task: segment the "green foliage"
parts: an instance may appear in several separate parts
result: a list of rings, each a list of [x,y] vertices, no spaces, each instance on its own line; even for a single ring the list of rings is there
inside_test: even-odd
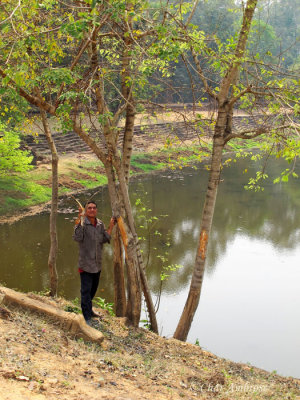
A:
[[[0,176],[7,176],[15,172],[24,172],[29,170],[33,167],[30,164],[33,158],[28,151],[20,150],[20,142],[19,133],[12,131],[8,131],[4,125],[0,121]]]
[[[7,130],[12,129],[24,120],[24,117],[28,111],[28,103],[13,90],[11,88],[7,88],[1,87],[0,83],[0,123],[6,126]]]
[[[160,277],[161,281],[165,281],[170,275],[170,273],[176,271],[181,268],[183,268],[183,266],[178,264],[175,264],[171,265],[163,266],[162,271],[160,274]],[[164,258],[162,261],[166,261]]]
[[[154,233],[153,232],[156,224],[157,224],[158,218],[157,216],[153,216],[152,213],[152,209],[148,208],[146,204],[143,202],[141,198],[137,198],[135,201],[135,208],[137,212],[138,223],[139,228],[143,231],[143,236],[138,237],[140,240],[145,241],[150,239],[149,235]],[[159,216],[162,217],[167,217],[165,216]],[[154,234],[156,234],[155,231]]]
[[[31,205],[45,203],[51,199],[51,188],[42,186],[36,183],[31,181],[29,173],[28,175],[22,177],[15,175],[13,181],[10,176],[0,176],[0,189],[1,193],[0,200],[0,214],[2,214],[31,206]]]
[[[76,182],[80,184],[86,188],[86,189],[91,188],[93,188],[97,186],[101,186],[107,184],[107,177],[104,175],[102,175],[88,171],[85,171],[85,175],[89,176],[93,179],[87,179],[89,178],[83,179],[77,179],[74,177],[72,178],[74,182]]]
[[[135,201],[136,210],[138,211],[137,216],[138,221],[139,225],[139,229],[142,234],[140,234],[139,239],[146,244],[147,254],[147,266],[149,262],[150,246],[155,252],[156,248],[152,246],[154,241],[155,241],[155,237],[161,237],[162,235],[160,231],[156,229],[156,225],[159,220],[168,216],[166,215],[161,215],[158,217],[152,215],[152,210],[143,202],[141,198],[137,198]],[[163,254],[156,254],[156,258],[158,258],[161,262],[161,271],[160,276],[161,282],[165,281],[169,277],[171,273],[183,267],[181,265],[173,264],[168,266],[169,254],[169,249],[171,245],[169,234],[166,234],[163,239],[165,244],[166,249]]]
[[[73,305],[67,305],[64,307],[64,311],[69,312],[70,312],[74,313],[79,314],[81,313],[81,309],[77,306]]]
[[[245,186],[244,186],[246,190],[253,190],[256,192],[260,191],[264,191],[264,187],[262,186],[261,185],[261,181],[267,179],[269,175],[261,171],[257,171],[255,177],[250,178],[248,184]]]
[[[287,67],[291,68],[296,62],[297,57],[299,53],[299,44],[300,30],[299,26],[300,12],[300,7],[299,2],[295,2],[294,0],[278,0],[270,2],[263,2],[261,7],[258,9],[257,18],[261,22],[267,22],[271,26],[275,33],[276,37],[276,46],[274,54],[281,54],[281,62],[287,69]]]
[[[151,330],[151,325],[149,320],[147,319],[143,319],[141,320],[140,321],[140,322],[142,325],[144,329]]]
[[[111,316],[115,316],[115,314],[113,310],[114,305],[111,303],[106,302],[106,300],[100,297],[95,297],[93,301],[96,305],[104,310],[108,311],[108,312]]]

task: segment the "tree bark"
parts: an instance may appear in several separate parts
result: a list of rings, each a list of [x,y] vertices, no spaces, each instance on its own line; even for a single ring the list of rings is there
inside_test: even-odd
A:
[[[126,262],[127,270],[127,301],[126,316],[133,325],[137,327],[139,324],[141,309],[141,294],[140,275],[136,256],[134,236],[133,236],[130,224],[128,226],[125,218],[124,223],[128,239],[127,256]],[[128,204],[125,205],[124,197],[122,192],[118,190],[111,161],[106,161],[105,166],[106,173],[108,180],[108,186],[113,214],[115,217],[121,216],[124,210],[127,217]]]
[[[100,331],[87,325],[82,315],[79,315],[74,313],[66,312],[42,301],[26,294],[14,291],[14,290],[0,286],[0,294],[4,293],[4,297],[0,301],[1,302],[6,305],[13,305],[19,307],[25,308],[25,310],[41,314],[45,317],[49,317],[50,319],[60,323],[64,328],[77,338],[82,338],[89,342],[94,342],[100,344],[104,341],[104,335]]]
[[[58,278],[56,266],[57,253],[58,249],[57,228],[56,223],[57,219],[58,199],[58,160],[59,160],[56,148],[51,132],[48,122],[46,112],[42,109],[40,109],[42,120],[44,130],[48,144],[51,151],[52,163],[52,196],[51,201],[50,224],[50,248],[48,260],[48,264],[50,280],[50,295],[54,297],[57,295],[58,283]]]
[[[120,186],[120,192],[122,196],[126,213],[128,220],[129,228],[133,236],[133,242],[134,252],[137,258],[137,263],[139,270],[142,286],[143,291],[149,315],[151,328],[152,332],[158,333],[158,328],[155,310],[153,302],[145,271],[142,255],[140,249],[138,238],[136,231],[135,224],[132,212],[128,191],[128,187],[122,166],[117,154],[114,154],[113,160],[115,168],[117,173]]]
[[[125,280],[124,267],[123,258],[123,254],[119,229],[115,229],[114,238],[114,261],[113,259],[114,265],[114,296],[115,312],[117,317],[124,317],[126,313],[126,309],[127,305],[126,303]]]
[[[231,102],[233,95],[230,94],[231,90],[238,81],[240,67],[245,51],[252,20],[257,3],[257,0],[247,0],[237,46],[235,50],[232,63],[229,66],[227,72],[221,81],[219,94],[216,96],[218,103],[218,107],[217,118],[213,140],[213,149],[209,179],[202,216],[199,241],[191,283],[188,296],[180,319],[174,334],[174,338],[185,341],[186,340],[199,302],[203,280],[208,243],[210,234],[221,171],[222,154],[227,137],[231,134],[232,130],[233,102]],[[203,82],[207,93],[212,95],[212,90],[207,85],[206,79],[203,79],[202,72],[200,68],[199,75]]]
[[[125,126],[124,132],[123,147],[123,152],[122,159],[124,171],[125,178],[127,185],[129,184],[130,172],[130,165],[132,152],[133,140],[133,136],[135,116],[135,110],[132,104],[129,104],[127,108]],[[130,99],[131,103],[133,100],[131,97]]]
[[[189,332],[195,313],[197,309],[200,297],[203,280],[207,250],[207,246],[211,228],[220,177],[222,156],[222,152],[224,147],[224,143],[223,138],[215,135],[214,140],[210,174],[202,216],[201,225],[201,231],[195,260],[195,264],[191,282],[189,292],[184,309],[174,335],[174,338],[185,341]]]

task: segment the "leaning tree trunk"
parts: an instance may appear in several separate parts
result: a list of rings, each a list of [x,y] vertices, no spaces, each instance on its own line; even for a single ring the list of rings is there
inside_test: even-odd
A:
[[[230,135],[232,130],[232,125],[233,107],[238,98],[234,96],[234,92],[233,87],[238,83],[239,71],[244,55],[253,17],[258,0],[247,0],[243,16],[242,24],[237,45],[235,50],[233,59],[221,81],[219,94],[215,97],[218,101],[218,112],[213,141],[213,151],[211,163],[211,168],[205,202],[202,215],[200,235],[194,269],[188,297],[178,325],[174,334],[174,338],[181,340],[186,340],[189,331],[199,302],[204,273],[207,248],[209,238],[220,177],[222,153],[226,140]],[[213,90],[209,90],[207,82],[205,78],[203,82],[205,84],[207,93],[211,94]],[[198,71],[202,80],[203,73],[200,66]]]
[[[50,296],[57,296],[58,278],[56,266],[57,253],[58,249],[57,229],[56,225],[58,204],[58,160],[59,160],[56,148],[47,119],[47,115],[44,110],[40,109],[42,120],[44,130],[49,147],[51,151],[52,163],[52,196],[51,201],[50,224],[50,248],[48,260],[48,264],[50,279]]]
[[[224,139],[215,133],[213,144],[213,150],[210,173],[201,223],[201,230],[192,279],[188,295],[185,306],[175,332],[174,334],[174,338],[185,341],[189,332],[199,301],[203,279],[207,249],[207,245],[214,213],[215,205],[220,178],[222,156],[222,152],[224,147]]]

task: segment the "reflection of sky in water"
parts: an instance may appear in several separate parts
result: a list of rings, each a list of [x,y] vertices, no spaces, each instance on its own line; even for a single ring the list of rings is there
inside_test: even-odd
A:
[[[205,274],[200,303],[193,322],[193,327],[188,338],[189,342],[194,343],[198,339],[202,347],[220,356],[239,362],[247,362],[270,371],[275,370],[279,373],[296,377],[300,377],[300,321],[298,317],[298,312],[300,308],[300,293],[299,289],[300,275],[299,261],[300,255],[300,248],[290,251],[279,251],[270,243],[266,241],[252,240],[245,236],[236,235],[232,243],[227,246],[227,251],[219,260],[213,274]],[[163,335],[171,336],[178,322],[178,310],[182,310],[187,294],[188,287],[176,295],[170,294],[162,299],[159,315],[159,322],[162,328]]]

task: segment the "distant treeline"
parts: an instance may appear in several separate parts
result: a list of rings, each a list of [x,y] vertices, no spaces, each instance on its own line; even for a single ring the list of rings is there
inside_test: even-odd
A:
[[[300,68],[300,2],[293,0],[261,0],[253,25],[252,32],[248,45],[248,48],[254,59],[257,54],[267,63],[281,66],[281,68],[291,70]],[[240,5],[240,1],[232,0],[200,0],[199,4],[191,21],[191,23],[199,27],[205,34],[208,40],[214,41],[217,37],[223,44],[229,44],[230,42],[234,45],[236,32],[240,24],[242,16]],[[164,90],[160,97],[160,102],[172,103],[175,102],[192,102],[193,98],[191,88],[191,76],[195,77],[194,86],[195,91],[197,91],[197,81],[195,72],[191,69],[189,75],[185,64],[181,59],[174,66],[173,76],[169,79],[169,89]],[[217,76],[211,76],[211,81],[218,81]]]

